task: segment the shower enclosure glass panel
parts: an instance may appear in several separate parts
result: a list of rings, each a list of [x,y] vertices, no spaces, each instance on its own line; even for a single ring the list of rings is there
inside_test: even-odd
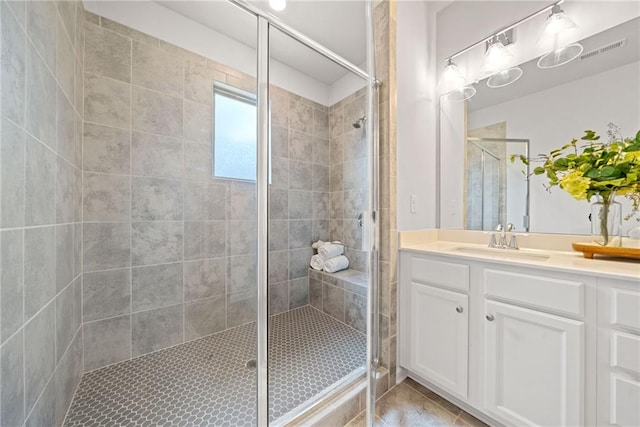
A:
[[[370,199],[368,181],[369,164],[368,149],[370,142],[364,125],[367,109],[367,81],[272,26],[269,34],[270,52],[271,168],[269,234],[269,402],[270,420],[278,425],[290,421],[331,392],[364,377],[367,353],[367,242],[363,240],[366,213]],[[310,245],[317,240],[342,242],[349,268],[333,274],[310,269],[310,260],[315,252]]]

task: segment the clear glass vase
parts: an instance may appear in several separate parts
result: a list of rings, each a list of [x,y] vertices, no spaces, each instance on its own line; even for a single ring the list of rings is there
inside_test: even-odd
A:
[[[597,243],[604,246],[621,246],[621,240],[622,219],[621,210],[621,204],[615,201],[615,193],[611,193],[608,197],[599,197],[597,201],[591,205],[591,232],[593,240]]]

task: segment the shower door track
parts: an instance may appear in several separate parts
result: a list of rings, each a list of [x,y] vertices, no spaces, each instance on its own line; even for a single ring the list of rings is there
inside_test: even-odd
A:
[[[257,50],[258,59],[257,70],[257,108],[258,122],[257,175],[257,312],[257,355],[256,359],[257,377],[257,426],[269,426],[268,387],[268,319],[267,296],[268,286],[267,277],[268,255],[268,181],[269,159],[268,145],[269,131],[268,111],[269,71],[269,30],[272,26],[328,59],[367,81],[368,109],[371,119],[367,121],[368,136],[371,142],[369,149],[370,159],[369,178],[371,182],[370,190],[368,239],[366,249],[369,255],[367,332],[367,359],[366,363],[367,381],[367,425],[372,425],[372,409],[375,402],[375,383],[374,374],[377,369],[378,353],[378,274],[377,269],[379,225],[378,220],[378,172],[379,168],[378,147],[377,105],[379,82],[374,78],[373,37],[372,19],[373,15],[373,0],[367,0],[366,10],[367,26],[367,65],[369,73],[329,49],[284,23],[274,16],[250,4],[245,0],[227,0],[228,2],[257,17],[258,23]]]

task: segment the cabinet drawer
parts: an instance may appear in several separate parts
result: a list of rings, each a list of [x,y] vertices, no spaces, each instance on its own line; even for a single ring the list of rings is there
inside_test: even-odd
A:
[[[551,277],[517,273],[505,271],[486,269],[484,273],[485,292],[486,296],[500,299],[536,308],[542,308],[561,313],[582,317],[584,316],[584,302],[585,284],[581,282],[569,281]]]
[[[613,288],[611,291],[611,325],[616,326],[620,326],[632,329],[636,331],[640,331],[640,291],[636,291],[627,289],[619,289]]]
[[[637,404],[640,400],[640,383],[632,379],[619,376],[615,374],[611,374],[611,394],[610,422],[612,425],[627,426],[636,426],[640,425],[640,405]]]
[[[635,335],[614,331],[613,330],[611,341],[611,366],[625,369],[640,375],[640,337]]]
[[[440,261],[414,256],[411,259],[411,281],[434,284],[450,288],[467,292],[469,289],[469,267],[465,265]]]

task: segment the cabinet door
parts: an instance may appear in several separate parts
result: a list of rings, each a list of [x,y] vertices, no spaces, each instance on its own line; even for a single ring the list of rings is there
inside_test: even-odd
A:
[[[491,301],[486,301],[485,336],[485,407],[490,414],[508,425],[530,425],[551,426],[584,425],[584,323],[536,311]]]
[[[410,286],[410,310],[411,314],[410,359],[411,368],[419,375],[448,391],[463,398],[467,398],[468,328],[468,296],[426,285],[412,282]]]

